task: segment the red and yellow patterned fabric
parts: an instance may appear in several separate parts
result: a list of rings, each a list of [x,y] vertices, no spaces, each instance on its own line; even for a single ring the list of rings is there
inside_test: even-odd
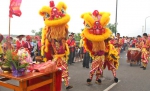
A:
[[[114,77],[116,77],[116,70],[118,69],[119,65],[119,59],[118,52],[115,48],[111,43],[106,44],[108,43],[106,43],[105,48],[105,56],[104,69],[107,67],[108,67],[108,70],[111,70],[113,74]]]
[[[150,40],[148,39],[143,39],[142,43],[141,41],[142,49],[141,47],[142,52],[141,57],[141,62],[143,63],[143,67],[145,67],[146,69],[149,59],[149,53],[150,49],[149,51],[150,47]]]
[[[137,40],[135,44],[136,49],[137,48],[140,48],[141,50],[143,43],[142,37],[141,39]]]
[[[92,80],[94,74],[96,71],[96,81],[99,81],[100,80],[100,76],[102,75],[104,61],[104,57],[105,45],[104,40],[108,38],[109,36],[110,38],[111,32],[107,27],[106,29],[106,26],[108,23],[110,19],[110,13],[106,12],[100,12],[97,10],[96,10],[92,13],[88,13],[90,12],[82,14],[81,17],[84,21],[85,28],[84,29],[81,35],[83,39],[84,47],[89,53],[92,58],[93,58],[93,63],[92,61],[91,67],[90,76],[88,80]]]
[[[146,48],[142,48],[141,61],[142,62],[144,67],[147,67],[149,55],[148,57],[148,50],[147,52]]]
[[[68,46],[66,42],[66,38],[68,37],[68,27],[67,23],[70,21],[70,17],[66,12],[67,7],[65,3],[63,2],[59,2],[55,7],[54,1],[50,1],[50,6],[44,6],[40,9],[39,14],[43,17],[45,25],[45,26],[42,30],[42,38],[41,43],[42,45],[41,50],[41,54],[44,58],[44,61],[51,60],[57,64],[58,69],[62,71],[62,77],[65,81],[65,86],[68,87],[69,85],[69,81],[68,76],[69,76],[68,72],[67,59],[68,61],[69,50]],[[61,82],[60,82],[56,84],[56,88],[57,90],[55,91],[61,91],[60,89],[58,90],[57,88],[61,88]],[[49,89],[44,89],[44,91],[49,91]],[[56,78],[56,80],[59,79],[61,78]]]
[[[114,45],[117,51],[118,51],[118,55],[120,55],[121,47],[122,49],[123,42],[121,38],[116,38],[118,39],[115,39]]]

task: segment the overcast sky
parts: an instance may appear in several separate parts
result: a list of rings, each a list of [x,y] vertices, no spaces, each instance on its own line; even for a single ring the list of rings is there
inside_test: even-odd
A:
[[[145,18],[148,16],[150,16],[150,0],[118,0],[118,31],[123,37],[123,35],[128,36],[137,36],[138,34],[142,34],[142,26],[145,26]],[[111,18],[110,23],[115,23],[115,16],[116,0],[61,0],[62,1],[66,3],[68,7],[67,12],[71,17],[71,19],[69,23],[69,31],[77,33],[81,31],[81,29],[85,26],[83,25],[83,21],[80,17],[81,14],[85,12],[93,12],[93,10],[96,10],[110,12],[111,14]],[[22,0],[21,8],[22,14],[22,16],[20,17],[15,17],[11,19],[11,34],[32,34],[31,31],[33,29],[38,31],[39,29],[40,28],[44,26],[43,18],[38,14],[38,12],[40,9],[42,7],[46,5],[49,6],[49,1],[51,0]],[[11,0],[0,0],[0,33],[4,34],[8,34],[9,16],[8,18],[9,5],[9,1]],[[146,32],[149,33],[150,33],[150,18],[147,18],[146,27]],[[55,2],[56,5],[60,0],[54,0]]]

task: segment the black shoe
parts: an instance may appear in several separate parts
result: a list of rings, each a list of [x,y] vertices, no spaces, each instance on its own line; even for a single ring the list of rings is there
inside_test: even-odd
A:
[[[146,67],[144,67],[143,70],[146,70]]]
[[[118,78],[115,77],[114,80],[117,84],[118,81]]]
[[[88,69],[90,67],[85,67]]]
[[[101,79],[98,79],[98,81],[97,79],[95,83],[100,85],[101,83]]]
[[[144,66],[139,67],[142,68],[144,68]]]
[[[91,79],[87,79],[87,84],[90,85],[91,83]]]
[[[74,87],[72,86],[67,86],[66,89],[68,90]]]
[[[76,63],[74,62],[73,62],[71,63]]]

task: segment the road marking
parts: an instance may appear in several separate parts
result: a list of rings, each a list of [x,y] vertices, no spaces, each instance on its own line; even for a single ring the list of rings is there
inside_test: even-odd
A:
[[[71,77],[68,77],[68,79],[71,79]],[[62,83],[64,80],[65,79],[62,79]]]
[[[116,84],[120,82],[120,80],[116,83],[114,83],[112,84],[104,90],[102,91],[108,91],[116,85],[118,85]]]

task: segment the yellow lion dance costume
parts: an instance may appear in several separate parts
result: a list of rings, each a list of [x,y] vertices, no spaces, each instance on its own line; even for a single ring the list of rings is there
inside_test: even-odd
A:
[[[113,38],[109,38],[105,40],[105,60],[103,68],[105,69],[107,65],[109,71],[110,70],[111,70],[114,77],[114,81],[117,82],[118,82],[118,78],[116,76],[116,70],[118,69],[119,65],[119,57],[118,52],[114,46],[110,43],[110,40]]]
[[[50,6],[51,7],[47,6],[42,7],[40,11],[39,12],[40,15],[43,16],[44,21],[45,25],[45,26],[42,31],[42,42],[41,55],[45,57],[44,59],[45,61],[50,60],[54,61],[57,65],[58,68],[63,71],[62,76],[65,82],[66,89],[69,89],[73,87],[71,86],[69,86],[69,81],[68,76],[69,76],[68,72],[68,68],[67,63],[69,52],[68,45],[66,44],[66,40],[68,36],[68,27],[67,23],[70,21],[70,17],[66,12],[67,7],[65,3],[61,2],[59,2],[57,6],[55,6],[54,1],[50,1]]]
[[[104,12],[100,12],[97,10],[96,10],[92,13],[85,13],[81,15],[81,17],[84,21],[84,23],[85,27],[82,33],[81,32],[81,36],[83,36],[84,46],[86,49],[90,54],[93,59],[93,61],[91,65],[90,77],[87,79],[87,83],[90,84],[92,80],[94,74],[96,71],[96,83],[99,84],[101,83],[100,75],[101,76],[103,72],[103,67],[105,60],[105,44],[104,40],[105,40],[110,37],[110,36],[112,33],[110,29],[106,28],[106,26],[108,23],[110,19],[110,13]]]

